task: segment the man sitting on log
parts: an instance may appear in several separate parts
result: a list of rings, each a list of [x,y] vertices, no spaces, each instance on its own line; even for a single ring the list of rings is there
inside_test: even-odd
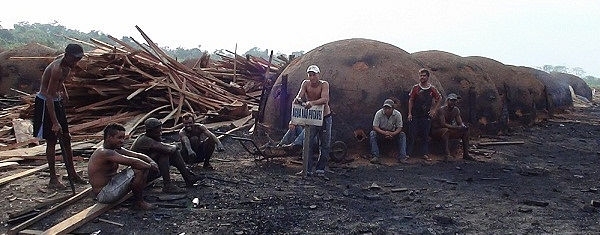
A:
[[[171,165],[176,167],[180,172],[185,182],[187,187],[193,186],[200,178],[188,169],[176,145],[169,144],[161,142],[162,128],[162,122],[155,118],[148,118],[144,123],[146,129],[146,133],[139,136],[134,142],[131,147],[132,151],[143,153],[147,155],[158,163],[160,175],[163,180],[163,192],[168,193],[184,193],[186,190],[179,187],[172,183],[169,170]],[[150,178],[154,178],[159,176],[150,174]]]
[[[125,137],[125,128],[119,124],[114,123],[106,126],[104,130],[104,139],[103,146],[95,150],[91,156],[88,163],[88,169],[89,181],[92,187],[92,190],[99,203],[112,203],[122,198],[131,190],[134,200],[133,209],[139,209],[143,210],[152,209],[154,206],[144,201],[142,194],[147,182],[147,177],[150,171],[158,171],[158,164],[146,155],[127,150],[123,148]],[[129,166],[118,172],[119,165]]]
[[[220,140],[209,130],[202,124],[195,122],[193,114],[187,113],[182,116],[182,122],[184,126],[179,132],[179,136],[182,147],[181,148],[181,154],[184,158],[184,161],[189,164],[193,164],[203,162],[203,168],[209,170],[213,169],[209,162],[216,148],[217,152],[223,152],[224,148]]]
[[[456,104],[459,98],[456,94],[452,93],[447,96],[445,105],[440,108],[432,123],[432,130],[431,134],[433,138],[441,139],[445,153],[444,159],[446,162],[451,155],[449,147],[449,139],[462,139],[463,159],[468,160],[474,160],[468,153],[469,142],[468,127],[463,122],[460,115],[460,111]]]

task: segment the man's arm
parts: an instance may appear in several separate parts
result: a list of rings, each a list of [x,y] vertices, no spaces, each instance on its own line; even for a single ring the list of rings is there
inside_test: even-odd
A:
[[[408,109],[408,113],[407,117],[408,121],[412,121],[412,109],[414,105],[415,94],[415,86],[413,86],[413,87],[409,93]]]
[[[437,89],[432,85],[431,88],[432,89],[433,101],[432,109],[429,112],[430,117],[435,117],[436,113],[439,109],[441,104],[441,96]]]
[[[177,151],[177,147],[174,145],[164,143],[152,139],[152,141],[149,141],[149,145],[148,148],[152,151],[156,151],[162,153],[166,153],[171,154],[176,152]]]
[[[203,125],[199,125],[202,130],[203,131],[217,144],[216,149],[220,152],[224,151],[224,147],[221,142],[217,137],[216,135],[215,135]]]
[[[455,111],[453,115],[455,115],[455,119],[459,129],[461,128],[465,128],[466,126],[463,122],[461,117],[459,108],[455,107],[454,109]]]
[[[109,161],[124,165],[130,166],[135,169],[152,169],[158,171],[158,165],[151,158],[146,155],[128,150],[123,148],[120,148],[115,150],[107,150],[110,151],[114,151],[114,154],[109,154]]]
[[[296,97],[295,98],[294,102],[300,103],[302,102],[302,98],[305,97],[306,93],[305,87],[308,82],[308,80],[303,80],[303,81]]]
[[[183,147],[184,148],[188,151],[187,152],[191,154],[193,152],[189,138],[187,135],[186,131],[185,133],[185,128],[182,128],[179,132],[180,141]]]
[[[58,121],[54,105],[54,100],[57,96],[58,87],[60,86],[60,76],[62,76],[60,69],[57,69],[56,66],[61,66],[54,63],[52,63],[50,68],[50,75],[46,91],[43,91],[43,94],[46,98],[45,102],[49,116],[50,114],[50,119],[52,123],[52,131],[56,133],[61,131],[62,129]]]

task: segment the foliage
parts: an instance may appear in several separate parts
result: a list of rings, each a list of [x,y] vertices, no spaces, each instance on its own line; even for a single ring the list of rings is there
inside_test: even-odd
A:
[[[0,26],[0,47],[6,50],[11,49],[25,45],[29,43],[38,43],[60,51],[68,44],[74,42],[66,37],[75,38],[84,41],[88,41],[92,38],[105,42],[114,44],[112,40],[106,35],[101,32],[93,30],[88,33],[84,33],[77,30],[71,30],[55,22],[51,24],[45,24],[35,23],[31,24],[27,22],[19,22],[13,26],[13,29],[5,29]],[[179,47],[173,50],[168,48],[161,48],[169,55],[181,61],[187,59],[200,57],[203,53],[199,48],[186,49]],[[133,40],[124,36],[121,40],[129,45],[134,46],[138,45]],[[91,48],[83,44],[84,50],[90,50]]]
[[[88,41],[92,38],[105,42],[113,44],[111,39],[106,35],[101,32],[93,30],[88,33],[84,33],[77,30],[68,29],[57,22],[46,24],[24,22],[20,22],[14,25],[14,29],[4,29],[0,24],[0,48],[6,50],[11,49],[25,45],[29,43],[38,43],[60,51],[68,44],[74,42],[66,37],[75,38],[84,41]],[[161,49],[170,56],[180,61],[197,58],[201,57],[204,52],[209,53],[201,50],[198,48],[187,49],[180,47],[173,49],[166,47],[161,47]],[[269,50],[262,50],[257,47],[255,47],[246,52],[247,54],[263,58],[269,60]],[[132,46],[137,47],[137,43],[127,36],[119,39]],[[223,50],[215,50],[214,54],[230,54]],[[293,53],[294,56],[298,57],[303,54],[303,51]],[[85,50],[90,50],[90,47],[83,45]],[[282,54],[280,53],[275,53],[274,58]]]
[[[600,86],[600,78],[599,78],[592,76],[583,76],[587,74],[586,73],[582,68],[577,67],[573,68],[569,68],[565,66],[564,66],[545,65],[538,69],[540,69],[544,71],[549,73],[553,72],[557,72],[571,74],[581,78],[583,80],[591,87],[593,86],[597,87]]]

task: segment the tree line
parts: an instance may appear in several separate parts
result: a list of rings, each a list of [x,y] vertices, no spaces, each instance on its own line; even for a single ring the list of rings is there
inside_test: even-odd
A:
[[[564,66],[563,66],[544,65],[544,66],[537,68],[549,73],[554,72],[564,73],[571,74],[577,76],[581,78],[591,87],[600,87],[600,78],[588,75],[586,77],[586,72],[581,68],[577,67],[571,68]]]
[[[90,38],[97,39],[104,42],[113,42],[106,34],[99,31],[93,30],[87,33],[82,32],[77,30],[69,29],[55,21],[54,23],[48,24],[21,22],[13,25],[13,29],[5,29],[0,24],[0,49],[7,50],[23,46],[29,43],[38,43],[54,49],[61,50],[68,44],[74,42],[70,38],[74,38],[86,41]],[[230,54],[222,50],[215,50],[212,54],[197,48],[187,49],[180,47],[174,49],[167,47],[161,47],[161,49],[170,56],[180,61],[188,59],[193,59],[201,57],[205,53],[213,55],[216,54]],[[268,60],[270,54],[268,50],[263,50],[255,46],[244,54],[261,57]],[[122,37],[120,40],[125,42],[130,45],[134,46],[138,45],[128,37]],[[305,52],[301,51],[292,53],[297,57]],[[283,54],[275,53],[274,58]],[[84,45],[85,50],[91,49]]]
[[[62,50],[69,43],[73,42],[66,37],[84,40],[91,38],[97,39],[106,42],[113,42],[106,34],[99,31],[93,30],[87,33],[82,32],[77,30],[69,29],[55,21],[54,23],[48,24],[21,22],[13,25],[13,29],[5,29],[0,24],[0,48],[6,50],[12,49],[18,47],[23,46],[29,43],[38,43],[58,50]],[[578,67],[572,68],[561,66],[545,65],[537,69],[547,72],[557,72],[573,74],[583,79],[589,86],[600,87],[600,78],[592,76],[587,76],[584,70]],[[197,48],[187,49],[180,47],[173,49],[166,47],[161,47],[168,55],[180,61],[197,58],[208,52]],[[270,54],[269,50],[265,50],[255,47],[243,54],[261,57],[268,60]],[[122,37],[120,40],[125,42],[130,45],[137,45],[128,37]],[[227,54],[222,50],[216,50],[211,54]],[[291,53],[296,57],[301,56],[305,51]],[[275,53],[274,58],[275,58],[282,53]]]

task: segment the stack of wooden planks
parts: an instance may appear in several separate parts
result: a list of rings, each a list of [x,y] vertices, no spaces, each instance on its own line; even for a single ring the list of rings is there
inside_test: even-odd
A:
[[[274,64],[259,57],[234,55],[235,59],[226,55],[220,55],[224,61],[211,61],[204,55],[193,67],[187,66],[170,57],[153,42],[137,25],[136,28],[145,40],[144,45],[132,38],[130,43],[111,37],[112,44],[95,39],[89,42],[71,38],[75,42],[92,47],[73,70],[74,77],[64,83],[69,95],[65,103],[71,133],[75,136],[101,136],[101,131],[108,123],[115,122],[125,124],[129,135],[136,131],[142,122],[149,117],[161,118],[166,128],[177,126],[182,115],[187,112],[195,114],[197,118],[205,117],[212,118],[208,122],[234,121],[249,116],[251,110],[256,110],[265,78],[277,76],[287,64]],[[9,110],[3,110],[2,116],[9,117],[15,110],[19,110],[21,119],[29,119],[33,116],[31,103]],[[15,139],[9,135],[8,122],[2,121],[5,127],[1,130],[5,145]],[[33,95],[28,95],[24,100],[33,100]],[[206,62],[200,63],[203,58]]]

